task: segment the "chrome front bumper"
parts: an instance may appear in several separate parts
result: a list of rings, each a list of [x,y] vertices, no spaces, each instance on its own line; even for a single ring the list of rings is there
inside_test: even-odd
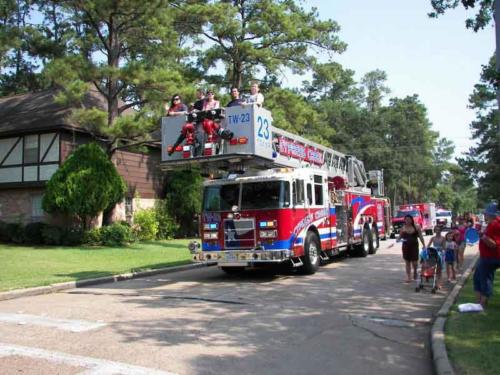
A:
[[[206,251],[198,252],[193,254],[193,261],[203,263],[211,263],[216,262],[222,266],[247,266],[251,263],[280,263],[290,259],[293,255],[291,250],[231,250],[229,251]]]

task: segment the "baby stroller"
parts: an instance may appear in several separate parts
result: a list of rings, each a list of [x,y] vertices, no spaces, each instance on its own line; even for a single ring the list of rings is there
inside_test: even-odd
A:
[[[425,285],[432,286],[431,293],[436,293],[437,289],[438,274],[441,272],[443,263],[442,258],[441,252],[435,248],[430,247],[422,249],[420,256],[420,263],[421,263],[419,275],[417,279],[417,285],[415,291],[418,292],[423,289]]]

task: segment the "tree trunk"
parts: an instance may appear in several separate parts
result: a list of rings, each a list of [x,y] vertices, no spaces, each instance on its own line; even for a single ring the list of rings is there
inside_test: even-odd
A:
[[[233,72],[232,83],[233,87],[237,87],[239,91],[240,90],[242,85],[242,72],[243,70],[241,61],[235,59],[233,63]]]
[[[119,67],[121,48],[118,32],[112,15],[110,17],[108,25],[109,32],[108,41],[109,45],[108,56],[108,66],[113,69],[118,69]],[[115,79],[111,73],[107,78],[107,90],[106,90],[108,106],[108,127],[112,126],[115,119],[118,115],[118,100],[119,82]]]

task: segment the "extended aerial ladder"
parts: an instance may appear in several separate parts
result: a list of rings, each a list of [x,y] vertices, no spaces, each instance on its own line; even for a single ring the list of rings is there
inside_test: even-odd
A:
[[[252,169],[267,169],[283,167],[296,168],[307,167],[325,170],[330,178],[335,178],[338,184],[350,189],[365,189],[369,177],[378,187],[378,196],[383,194],[383,181],[380,171],[370,171],[368,178],[363,162],[351,155],[347,155],[273,126],[271,112],[256,105],[231,107],[206,115],[200,114],[199,119],[209,117],[218,123],[219,129],[225,129],[227,134],[232,134],[230,139],[217,138],[217,141],[206,142],[206,137],[203,145],[198,145],[198,154],[194,152],[195,146],[191,144],[178,144],[179,136],[188,123],[196,132],[204,133],[206,128],[196,121],[196,116],[184,116],[166,117],[162,119],[162,156],[161,169],[167,171],[197,165],[208,175],[216,175],[222,171],[232,173],[237,172],[242,173]]]

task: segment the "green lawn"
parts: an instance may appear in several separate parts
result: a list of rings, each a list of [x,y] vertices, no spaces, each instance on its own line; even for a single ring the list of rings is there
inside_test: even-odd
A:
[[[148,270],[190,263],[191,259],[187,246],[188,240],[173,240],[169,241],[159,241],[133,244],[127,247],[114,248],[104,247],[100,248],[88,247],[65,247],[17,246],[0,244],[0,291],[37,286],[43,286],[55,283],[114,275],[133,271]]]
[[[475,303],[475,297],[473,290],[472,276],[462,290],[455,306],[453,306],[446,324],[445,331],[446,345],[450,359],[458,374],[480,374],[484,375],[491,374],[499,374],[500,372],[498,361],[500,357],[500,272],[496,273],[494,295],[490,301],[486,311],[482,313],[459,313],[457,309],[457,304],[471,302]]]

